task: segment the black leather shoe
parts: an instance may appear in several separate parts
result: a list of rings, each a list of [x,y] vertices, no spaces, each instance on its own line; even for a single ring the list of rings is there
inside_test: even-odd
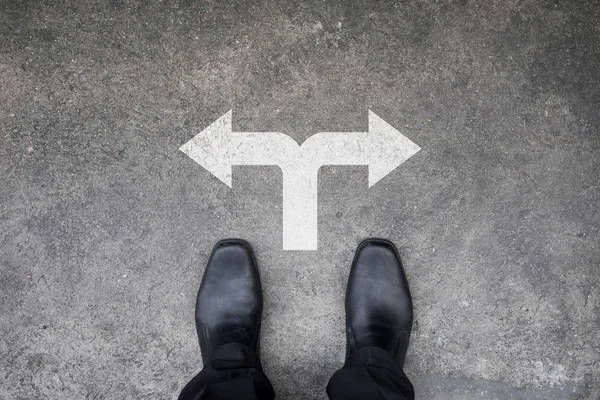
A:
[[[346,359],[361,348],[372,346],[379,347],[391,352],[398,362],[403,367],[409,342],[413,319],[412,300],[406,276],[396,248],[392,242],[381,239],[366,239],[358,246],[351,269],[346,295],[346,322],[347,344]]]
[[[205,270],[197,297],[195,314],[197,331],[203,360],[205,363],[219,346],[230,343],[240,343],[259,353],[259,341],[263,303],[261,283],[253,251],[248,243],[239,239],[228,239],[219,242],[215,245]]]

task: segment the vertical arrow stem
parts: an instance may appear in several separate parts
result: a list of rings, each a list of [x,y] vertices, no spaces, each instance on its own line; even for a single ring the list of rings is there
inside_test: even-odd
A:
[[[318,166],[306,165],[295,165],[292,167],[282,167],[283,175],[283,250],[317,250],[318,218],[318,207],[317,203],[318,197]]]

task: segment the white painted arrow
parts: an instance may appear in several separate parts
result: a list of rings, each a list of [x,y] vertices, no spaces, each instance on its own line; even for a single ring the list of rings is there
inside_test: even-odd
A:
[[[318,220],[318,169],[324,165],[369,165],[369,188],[421,149],[418,146],[370,110],[369,115],[368,132],[329,132],[317,133],[309,138],[300,146],[290,137],[282,133],[274,132],[233,132],[232,127],[231,109],[216,121],[181,147],[182,151],[230,187],[232,187],[232,165],[276,165],[281,168],[283,175],[283,250],[317,250]]]

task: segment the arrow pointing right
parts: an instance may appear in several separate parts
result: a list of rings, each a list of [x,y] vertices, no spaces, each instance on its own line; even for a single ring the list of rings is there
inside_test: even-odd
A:
[[[370,158],[369,167],[369,188],[422,149],[392,126],[386,122],[369,109],[369,139],[366,145],[366,151]]]
[[[323,132],[313,135],[304,142],[301,147],[303,156],[313,159],[315,163],[322,165],[368,165],[369,171],[369,188],[419,151],[421,148],[369,109],[368,132]]]

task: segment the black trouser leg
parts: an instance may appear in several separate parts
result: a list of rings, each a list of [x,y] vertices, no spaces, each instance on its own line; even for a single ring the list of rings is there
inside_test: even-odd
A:
[[[329,382],[327,388],[327,394],[331,400],[414,400],[414,388],[400,366],[390,353],[383,349],[375,347],[365,347],[350,356],[343,368],[335,373]]]
[[[262,369],[260,360],[256,353],[244,345],[236,343],[230,343],[217,348],[212,356],[205,364],[199,374],[186,385],[179,396],[179,400],[273,400],[275,396],[272,386]]]

